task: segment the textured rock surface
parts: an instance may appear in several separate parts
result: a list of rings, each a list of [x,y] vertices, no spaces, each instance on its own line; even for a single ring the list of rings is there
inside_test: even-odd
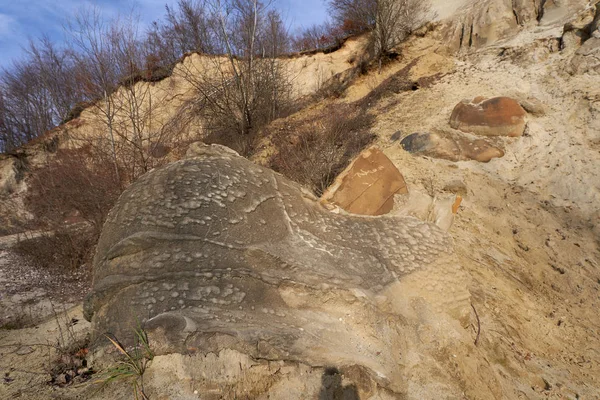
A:
[[[378,383],[397,393],[409,393],[408,385],[406,351],[423,352],[419,357],[433,357],[426,350],[411,346],[406,336],[420,324],[409,324],[408,320],[435,320],[436,328],[455,333],[442,339],[464,344],[471,341],[459,325],[469,314],[469,296],[463,274],[454,259],[451,239],[436,226],[412,218],[358,217],[329,213],[297,185],[234,154],[206,150],[202,157],[178,162],[147,174],[126,190],[108,217],[96,252],[93,289],[85,304],[86,318],[90,318],[96,336],[108,331],[125,339],[138,320],[148,329],[159,353],[198,351],[202,353],[233,349],[256,359],[291,360],[309,365],[359,365],[372,373]],[[449,375],[447,393],[458,393],[456,384]]]
[[[381,215],[389,213],[394,207],[394,195],[409,193],[402,175],[390,160],[377,147],[372,147],[362,152],[338,177],[321,198],[321,202],[338,206],[350,213],[362,215]]]
[[[522,136],[526,125],[525,118],[526,113],[516,100],[506,97],[498,97],[487,99],[478,97],[471,101],[464,100],[455,107],[450,118],[450,123],[451,127],[462,131],[485,136]]]
[[[589,0],[461,0],[433,0],[433,10],[448,8],[448,3],[457,4],[451,13],[438,13],[444,17],[445,25],[442,35],[451,51],[470,50],[492,45],[503,40],[513,37],[528,27],[539,25],[547,25],[564,23],[589,5]]]
[[[5,196],[13,192],[18,184],[16,168],[15,166],[16,160],[15,158],[8,156],[0,156],[0,196]]]
[[[600,75],[600,38],[592,37],[585,42],[576,52],[570,64],[570,72],[574,74],[582,74],[587,73],[595,75]]]
[[[492,159],[504,156],[504,151],[499,148],[494,146],[483,139],[472,139],[462,135],[439,133],[414,133],[404,138],[400,144],[407,151],[413,154],[445,159],[452,161],[460,161],[475,160],[481,162],[488,162]]]

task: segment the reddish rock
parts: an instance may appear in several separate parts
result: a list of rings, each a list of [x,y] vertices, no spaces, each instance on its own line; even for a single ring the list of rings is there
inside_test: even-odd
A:
[[[464,101],[458,104],[454,109],[450,118],[450,123],[451,127],[462,131],[484,136],[520,136],[524,133],[526,112],[515,99],[504,97],[498,97],[485,100],[481,97],[476,97],[472,102]]]
[[[394,206],[394,195],[409,193],[402,175],[389,159],[377,147],[371,147],[360,154],[345,171],[341,173],[320,199],[322,203],[335,205],[350,213],[364,215],[382,215],[390,212]]]

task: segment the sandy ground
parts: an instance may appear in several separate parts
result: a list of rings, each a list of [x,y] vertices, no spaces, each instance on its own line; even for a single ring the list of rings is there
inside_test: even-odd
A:
[[[30,262],[20,257],[8,248],[0,251],[0,329],[11,329],[32,326],[63,310],[71,308],[80,303],[87,292],[90,284],[89,271],[85,268],[75,271],[56,271],[38,268]]]
[[[373,130],[379,134],[379,143],[404,175],[409,188],[434,195],[446,192],[461,192],[465,198],[451,231],[462,265],[470,273],[473,303],[481,319],[481,337],[478,347],[501,379],[507,398],[600,399],[600,317],[597,312],[600,302],[600,236],[597,230],[600,199],[600,155],[593,111],[600,99],[600,87],[597,76],[569,76],[565,70],[571,54],[547,52],[543,49],[527,49],[525,58],[501,56],[495,48],[455,60],[455,68],[429,89],[406,92],[383,100],[378,106],[382,111]],[[390,137],[399,130],[405,135],[415,132],[449,129],[448,120],[453,107],[462,99],[478,96],[494,97],[503,95],[540,100],[547,110],[544,116],[529,116],[527,136],[505,140],[506,156],[486,164],[471,162],[456,163],[409,155]],[[529,38],[524,34],[510,43],[517,49],[544,35],[552,36],[555,30],[551,26],[547,32],[533,32]],[[424,76],[439,73],[439,65],[413,72]],[[537,60],[530,59],[536,50],[542,56]],[[468,359],[456,361],[468,363]]]

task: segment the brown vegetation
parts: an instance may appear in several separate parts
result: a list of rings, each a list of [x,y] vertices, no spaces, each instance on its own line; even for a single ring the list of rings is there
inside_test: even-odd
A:
[[[54,160],[35,172],[29,182],[29,191],[26,201],[27,208],[35,217],[38,224],[37,228],[46,230],[47,234],[35,239],[21,241],[17,247],[17,252],[30,258],[38,265],[44,267],[74,269],[91,260],[94,247],[107,214],[120,193],[120,188],[117,184],[112,170],[81,151],[60,151]]]
[[[372,31],[372,49],[374,58],[380,60],[390,54],[395,47],[416,29],[424,25],[431,16],[431,3],[427,0],[329,0],[328,2],[331,14],[338,25],[347,33],[352,33],[368,31]]]
[[[317,195],[321,195],[340,172],[344,170],[355,157],[374,140],[375,136],[368,131],[372,124],[374,117],[355,105],[333,104],[324,108],[307,119],[295,120],[274,134],[271,140],[276,150],[267,165],[274,170],[297,182],[309,188]]]

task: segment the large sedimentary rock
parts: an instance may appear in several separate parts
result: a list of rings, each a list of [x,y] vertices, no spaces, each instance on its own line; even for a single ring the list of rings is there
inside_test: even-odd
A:
[[[462,327],[470,312],[465,277],[454,259],[450,237],[435,226],[409,217],[361,217],[329,213],[298,185],[231,152],[219,151],[212,147],[200,151],[201,157],[180,161],[147,174],[125,191],[109,216],[96,250],[93,290],[85,301],[86,318],[91,320],[96,338],[109,331],[121,338],[129,337],[134,326],[140,322],[150,334],[157,353],[205,354],[232,351],[255,360],[277,360],[322,366],[361,366],[385,390],[418,398],[426,386],[415,373],[436,368],[436,382],[444,382],[439,392],[454,396],[464,391],[464,383],[453,378],[453,366],[439,368],[434,353],[451,345],[454,351],[469,351],[472,340]],[[422,336],[424,324],[428,326],[428,337],[440,336],[433,347]],[[463,370],[462,377],[474,374]]]
[[[338,176],[334,182],[321,197],[322,203],[338,206],[350,213],[361,215],[381,215],[389,213],[394,208],[394,196],[409,193],[402,175],[382,151],[375,147],[371,147],[363,152]]]
[[[516,100],[506,97],[498,97],[487,99],[481,97],[477,97],[471,101],[465,100],[456,105],[450,117],[450,127],[466,132],[484,136],[521,136],[524,131],[526,123],[525,118],[526,112]]]

